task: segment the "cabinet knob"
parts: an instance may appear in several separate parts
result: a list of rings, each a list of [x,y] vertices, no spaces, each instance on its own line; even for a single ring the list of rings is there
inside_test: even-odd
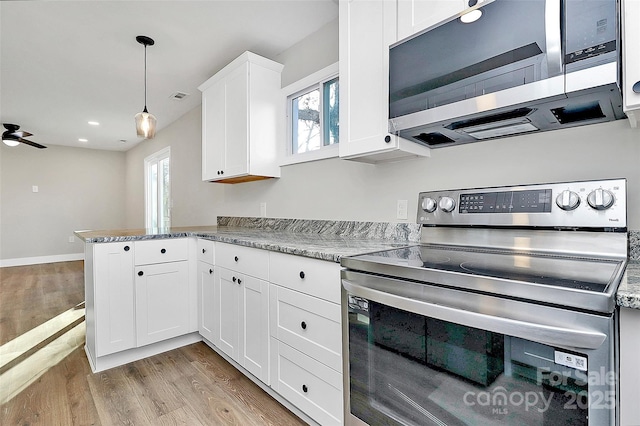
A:
[[[202,251],[203,255],[206,251],[206,249],[203,248]]]
[[[308,392],[308,387],[305,385],[303,385],[302,388],[303,392],[306,393]]]
[[[390,143],[391,141],[391,136],[387,135],[386,135],[384,139],[385,143]]]
[[[305,278],[305,274],[304,271],[300,271],[299,275],[301,279],[304,279]]]
[[[166,253],[166,249],[162,248],[164,249],[161,249],[161,253],[164,254]]]
[[[234,276],[233,278],[232,276],[232,281],[235,283],[237,280],[238,279]]]
[[[124,251],[129,251],[130,249],[130,245],[129,247],[128,245],[124,247]]]
[[[238,262],[239,259],[238,256],[235,256],[234,258],[235,262]]]
[[[302,321],[301,324],[300,323],[302,329],[305,330],[306,330],[307,326],[306,322],[304,321]]]
[[[237,281],[239,285],[243,282],[241,280],[239,277]]]
[[[212,274],[213,272],[212,268],[211,270],[210,268],[209,273]]]
[[[143,271],[139,271],[138,274],[138,276],[143,276],[144,275]]]
[[[640,81],[637,81],[632,87],[633,92],[638,93],[640,93]]]
[[[468,6],[471,7],[475,6],[476,5],[478,1],[476,0],[469,0],[468,2]]]

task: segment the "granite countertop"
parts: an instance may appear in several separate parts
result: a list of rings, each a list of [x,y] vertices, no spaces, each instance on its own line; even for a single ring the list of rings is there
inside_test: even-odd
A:
[[[640,260],[629,260],[626,271],[616,294],[616,301],[618,306],[636,309],[640,309]]]
[[[199,227],[176,227],[161,229],[132,229],[93,231],[76,231],[75,235],[86,243],[100,243],[138,241],[167,238],[196,237],[222,242],[336,262],[340,262],[341,257],[390,249],[418,243],[413,232],[402,232],[390,235],[388,228],[376,233],[370,226],[367,233],[360,232],[352,225],[349,230],[341,226],[342,232],[331,229],[326,232],[301,232],[288,228],[276,227],[220,226],[203,226]]]
[[[282,219],[219,217],[217,226],[175,227],[164,229],[129,229],[94,231],[76,231],[75,235],[86,243],[99,243],[136,241],[165,238],[198,237],[216,241],[336,262],[340,262],[341,257],[378,251],[416,244],[419,240],[419,226],[415,224],[392,224],[369,222],[352,222]],[[638,232],[632,232],[630,236],[630,260],[616,295],[616,303],[622,307],[640,309],[640,261],[637,257],[638,247]]]

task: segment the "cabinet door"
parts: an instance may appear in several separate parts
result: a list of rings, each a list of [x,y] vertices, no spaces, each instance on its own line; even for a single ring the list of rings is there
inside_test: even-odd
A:
[[[149,265],[136,267],[136,319],[137,341],[138,347],[181,335],[189,332],[189,304],[188,261]]]
[[[96,351],[97,357],[136,347],[134,304],[133,243],[105,243],[103,244],[94,244],[94,287],[95,295],[94,300]],[[91,319],[87,317],[87,324]]]
[[[225,108],[226,90],[225,81],[222,80],[217,82],[202,93],[202,179],[206,181],[220,178],[219,172],[224,169],[225,165],[226,127],[226,113]]]
[[[389,46],[397,40],[396,2],[384,0],[353,0],[340,2],[340,62],[340,133],[339,156],[343,158],[373,163],[385,161],[393,161],[404,157],[429,156],[429,149],[418,144],[400,138],[388,132],[388,92]]]
[[[240,325],[239,321],[240,303],[240,290],[238,282],[238,273],[224,268],[216,267],[214,272],[215,276],[214,298],[215,304],[215,313],[218,317],[216,323],[214,341],[221,350],[230,357],[237,361],[239,354],[239,341]]]
[[[435,25],[459,13],[463,10],[468,7],[467,1],[463,0],[397,0],[398,39],[401,40],[416,33]]]
[[[239,362],[252,374],[268,385],[269,375],[269,287],[268,282],[248,276],[238,277],[241,281],[240,289],[242,293],[241,300],[242,305],[240,318],[241,334],[240,357]]]
[[[214,287],[214,266],[199,260],[197,273],[198,277],[199,310],[198,321],[198,330],[201,335],[215,345],[218,346],[218,343],[215,338],[215,333],[218,317],[215,306]]]
[[[248,83],[249,63],[246,62],[228,75],[225,79],[226,89],[226,97],[225,101],[226,115],[226,130],[224,163],[223,172],[223,178],[228,178],[243,175],[248,173],[248,146],[249,140],[248,127],[249,119],[248,114],[249,90]]]

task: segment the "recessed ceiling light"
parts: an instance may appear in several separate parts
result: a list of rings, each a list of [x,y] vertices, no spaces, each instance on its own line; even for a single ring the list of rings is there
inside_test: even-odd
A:
[[[98,126],[100,123],[96,121],[88,121],[88,124],[94,126]]]
[[[88,139],[83,138],[79,138],[78,141],[81,142],[88,142]]]

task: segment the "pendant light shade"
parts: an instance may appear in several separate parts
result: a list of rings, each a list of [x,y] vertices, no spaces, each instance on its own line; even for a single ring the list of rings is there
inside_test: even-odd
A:
[[[143,137],[146,139],[151,139],[155,136],[157,120],[154,115],[150,114],[147,109],[146,101],[147,95],[147,84],[146,80],[147,75],[146,68],[146,48],[150,45],[154,45],[154,40],[146,36],[137,36],[136,39],[137,42],[144,45],[145,50],[144,57],[144,107],[143,111],[136,114],[135,118],[137,134],[138,137]]]

